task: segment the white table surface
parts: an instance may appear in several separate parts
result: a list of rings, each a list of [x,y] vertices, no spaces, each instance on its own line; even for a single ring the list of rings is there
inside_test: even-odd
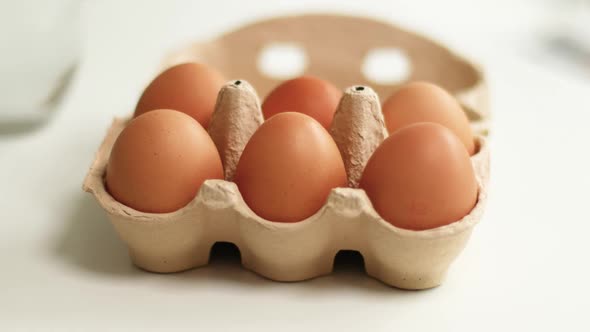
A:
[[[407,1],[386,1],[372,5],[337,1],[313,5],[303,2],[207,2],[171,1],[142,5],[138,2],[88,1],[83,3],[84,55],[70,90],[48,124],[28,133],[0,135],[0,331],[31,330],[127,330],[174,329],[257,331],[393,331],[589,331],[590,287],[590,214],[588,209],[590,181],[590,76],[552,69],[528,56],[529,33],[548,13],[524,1],[516,5],[509,1],[481,2],[449,1],[438,4],[418,4]],[[396,290],[353,270],[342,270],[330,276],[299,283],[285,284],[268,281],[231,263],[220,263],[183,273],[169,275],[149,274],[132,266],[126,250],[93,197],[81,191],[82,179],[113,116],[129,114],[142,86],[154,73],[158,59],[169,48],[193,40],[211,37],[224,30],[261,16],[315,9],[374,15],[438,38],[483,63],[489,77],[493,106],[492,176],[488,209],[466,248],[451,269],[445,284],[433,290],[414,292]]]

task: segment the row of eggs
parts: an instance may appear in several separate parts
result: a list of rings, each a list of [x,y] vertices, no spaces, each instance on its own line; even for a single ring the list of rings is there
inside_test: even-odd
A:
[[[460,219],[471,211],[477,200],[478,185],[470,159],[475,150],[474,138],[468,120],[459,103],[445,90],[431,83],[412,82],[396,90],[381,106],[389,136],[374,152],[364,170],[359,187],[365,190],[375,209],[385,220],[398,227],[415,230],[434,228]],[[213,112],[218,92],[226,80],[213,68],[198,63],[184,63],[170,68],[159,75],[148,85],[137,104],[134,117],[117,138],[110,155],[105,178],[108,191],[118,201],[139,211],[154,213],[168,213],[182,208],[194,198],[202,183],[208,179],[223,179],[223,165],[216,147],[206,130]],[[309,75],[282,82],[265,98],[262,109],[266,121],[256,130],[246,145],[238,163],[234,179],[247,205],[262,218],[277,222],[298,222],[311,216],[321,208],[333,188],[347,186],[347,177],[340,151],[328,131],[342,93],[329,82]]]

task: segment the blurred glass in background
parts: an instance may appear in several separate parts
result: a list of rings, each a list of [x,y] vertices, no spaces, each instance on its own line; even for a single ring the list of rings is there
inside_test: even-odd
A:
[[[3,27],[0,31],[0,43],[2,50],[0,57],[0,130],[14,130],[34,126],[43,122],[47,119],[71,77],[80,55],[79,21],[80,11],[80,0],[55,0],[47,1],[25,0],[0,0],[0,21]]]
[[[546,5],[550,14],[544,25],[539,28],[533,35],[535,37],[528,54],[534,62],[547,66],[557,71],[588,81],[590,80],[590,0],[552,0],[546,3],[540,2],[540,6]]]

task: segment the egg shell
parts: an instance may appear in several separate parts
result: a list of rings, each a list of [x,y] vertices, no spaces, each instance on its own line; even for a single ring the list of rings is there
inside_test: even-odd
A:
[[[412,124],[397,130],[377,148],[367,163],[359,187],[364,190],[381,217],[398,227],[406,229],[421,230],[439,227],[459,219],[471,211],[477,200],[477,182],[469,156],[463,144],[451,130],[439,124],[430,122],[421,122]]]
[[[190,202],[205,179],[222,179],[222,164],[217,150],[213,142],[199,123],[191,117],[178,111],[164,109],[151,111],[133,119],[117,139],[110,155],[105,180],[108,190],[117,200],[144,212],[161,213],[175,211]]]
[[[213,113],[218,93],[225,80],[219,71],[210,66],[195,62],[189,62],[187,63],[177,64],[166,69],[153,79],[141,95],[135,109],[135,115],[136,117],[147,112],[158,109],[172,109],[186,114],[192,117],[200,123],[204,128],[208,127],[211,115]]]
[[[263,114],[266,119],[283,112],[299,112],[308,115],[318,121],[324,128],[329,129],[335,112],[342,94],[340,90],[334,86],[328,81],[309,75],[295,78],[284,82],[273,89],[265,99],[262,105]]]
[[[242,266],[276,281],[299,281],[331,273],[335,254],[341,250],[357,250],[363,255],[366,273],[389,285],[407,289],[425,289],[441,284],[450,265],[465,246],[473,228],[481,218],[486,201],[489,170],[489,151],[485,136],[489,131],[489,116],[487,87],[482,73],[477,66],[431,40],[388,24],[364,18],[326,15],[304,15],[277,18],[255,23],[206,43],[198,43],[179,50],[166,58],[164,67],[181,62],[200,60],[219,68],[230,77],[247,77],[261,95],[266,95],[278,82],[260,73],[256,66],[257,53],[264,45],[279,41],[301,43],[309,54],[309,72],[334,82],[341,89],[354,85],[370,83],[360,72],[363,56],[371,48],[389,46],[404,49],[412,65],[411,79],[429,80],[446,88],[456,96],[467,113],[475,132],[476,152],[471,158],[478,180],[479,189],[478,200],[472,211],[460,220],[445,226],[422,231],[411,231],[392,226],[377,215],[363,190],[352,188],[334,188],[322,210],[302,222],[286,224],[267,221],[255,215],[242,200],[235,184],[221,180],[205,181],[195,199],[184,208],[168,214],[152,214],[138,212],[117,202],[105,191],[103,177],[109,150],[127,119],[116,119],[108,133],[85,180],[84,189],[94,195],[107,214],[122,240],[127,244],[133,263],[146,270],[157,272],[176,272],[208,264],[212,244],[221,241],[233,242],[240,249]],[[380,96],[387,96],[396,86],[370,84]],[[372,112],[364,106],[351,113]],[[240,151],[228,151],[229,155],[239,155]],[[349,105],[368,105],[361,101]],[[332,66],[336,57],[340,65]],[[351,44],[355,45],[355,51],[351,52]],[[355,31],[348,35],[342,31]]]
[[[298,222],[314,214],[324,205],[331,190],[338,187],[345,187],[347,183],[345,167],[337,145],[326,129],[316,120],[305,114],[294,112],[282,112],[266,120],[251,137],[243,151],[238,164],[234,181],[240,190],[244,200],[253,211],[263,218],[278,222]]]
[[[469,154],[473,154],[474,150],[473,134],[467,116],[455,98],[442,88],[432,83],[419,81],[409,83],[401,87],[385,100],[382,107],[385,120],[386,126],[390,134],[405,127],[414,123],[423,122],[432,122],[440,124],[451,130],[463,143]]]

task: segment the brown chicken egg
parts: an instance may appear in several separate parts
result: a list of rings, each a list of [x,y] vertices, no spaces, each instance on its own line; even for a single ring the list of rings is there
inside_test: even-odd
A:
[[[188,115],[172,110],[155,110],[134,118],[120,134],[113,145],[106,173],[106,186],[111,195],[121,203],[141,212],[162,213],[175,211],[185,206],[194,198],[202,183],[207,179],[224,179],[220,157],[214,143],[200,124]]]
[[[312,76],[302,76],[282,83],[273,90],[266,98],[262,106],[262,110],[266,120],[276,114],[284,112],[297,112],[305,114],[315,119],[325,128],[329,128],[340,99],[342,92],[329,82]]]
[[[332,188],[346,186],[347,180],[343,161],[336,144],[327,131],[314,119],[304,114],[291,112],[276,114],[262,124],[249,140],[238,163],[234,180],[238,187],[246,203],[257,215],[270,221],[285,222],[296,222],[312,216],[323,206]]]
[[[140,98],[135,110],[136,117],[144,113],[157,109],[171,109],[179,111],[189,115],[195,119],[205,128],[207,128],[214,109],[218,93],[225,81],[222,75],[212,67],[197,63],[184,63],[172,67],[159,74],[147,87]]]
[[[470,155],[474,154],[475,148],[473,134],[467,117],[461,106],[454,97],[445,90],[438,86],[427,82],[413,82],[403,86],[394,92],[383,104],[382,108],[387,128],[389,133],[393,133],[397,130],[411,124],[419,122],[433,122],[438,123],[448,128],[455,133],[464,145]]]
[[[422,230],[442,226],[459,220],[471,211],[477,200],[478,186],[470,158],[461,141],[447,128],[435,123],[417,123],[397,130],[376,149],[366,166],[359,187],[364,189],[378,214],[384,219],[397,227],[413,230]]]

